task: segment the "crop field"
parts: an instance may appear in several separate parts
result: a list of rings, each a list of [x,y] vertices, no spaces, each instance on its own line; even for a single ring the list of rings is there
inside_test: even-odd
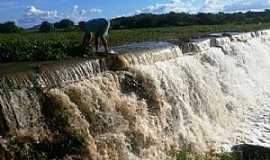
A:
[[[47,33],[27,32],[12,34],[0,34],[0,62],[29,61],[39,61],[52,60],[67,59],[71,57],[87,57],[89,58],[94,57],[93,51],[89,47],[85,47],[81,45],[82,38],[83,36],[83,32],[77,31],[71,31],[69,32],[55,32]],[[176,40],[180,38],[198,37],[204,35],[208,33],[217,32],[224,32],[228,31],[233,32],[242,32],[270,28],[270,23],[265,23],[261,24],[256,24],[234,25],[207,25],[193,26],[177,27],[155,28],[134,29],[118,30],[114,30],[110,31],[108,39],[110,46],[114,46],[128,43],[148,41]]]

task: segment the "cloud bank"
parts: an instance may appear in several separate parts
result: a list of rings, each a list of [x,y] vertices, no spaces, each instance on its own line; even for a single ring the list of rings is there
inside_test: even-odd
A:
[[[34,6],[29,6],[25,11],[25,12],[22,17],[18,19],[18,24],[24,27],[30,27],[34,25],[42,23],[44,21],[55,22],[60,20],[64,18],[68,18],[72,20],[77,23],[78,22],[82,20],[86,20],[89,19],[89,18],[99,14],[102,13],[102,10],[97,8],[87,9],[80,8],[78,5],[74,5],[71,13],[67,14],[60,13],[56,10],[43,10],[38,8]]]
[[[165,13],[173,11],[174,12],[192,12],[196,11],[196,9],[191,2],[192,1],[175,0],[171,0],[167,3],[160,3],[154,4],[142,9],[143,10],[137,10],[136,13],[157,13],[155,14],[161,13]]]
[[[39,24],[43,21],[55,21],[59,19],[61,17],[58,14],[58,12],[56,10],[46,11],[39,9],[34,6],[29,6],[22,17],[18,20],[18,23],[24,26],[30,26],[34,24]]]
[[[136,13],[158,13],[179,12],[189,12],[193,13],[202,12],[209,12],[213,13],[222,12],[237,12],[242,11],[240,12],[251,11],[258,11],[263,10],[267,8],[270,8],[270,0],[203,0],[202,4],[201,5],[197,5],[195,0],[169,0],[168,2],[164,3],[159,3],[153,4],[144,8],[140,10],[136,11]]]
[[[81,9],[78,5],[74,5],[73,9],[70,15],[66,15],[66,18],[69,18],[76,22],[76,23],[80,21],[89,19],[89,18],[99,14],[103,12],[102,11],[101,9],[93,8],[88,10],[84,9]]]

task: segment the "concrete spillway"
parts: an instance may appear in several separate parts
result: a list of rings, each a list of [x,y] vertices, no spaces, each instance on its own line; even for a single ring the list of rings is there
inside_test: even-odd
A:
[[[0,142],[3,155],[16,159],[16,155],[23,157],[37,156],[35,152],[44,154],[48,157],[66,159],[74,157],[98,159],[166,159],[168,153],[172,150],[188,147],[197,151],[218,150],[229,150],[232,146],[243,143],[270,146],[270,53],[270,30],[264,30],[255,32],[222,35],[216,34],[204,39],[198,39],[182,44],[175,44],[164,42],[133,44],[113,48],[118,54],[95,60],[78,60],[70,62],[65,62],[22,65],[27,69],[19,69],[15,66],[3,64],[0,74],[0,132],[1,138]],[[29,149],[23,153],[16,151],[12,144],[25,144],[20,146],[22,151],[27,143]],[[56,152],[60,148],[61,153]]]

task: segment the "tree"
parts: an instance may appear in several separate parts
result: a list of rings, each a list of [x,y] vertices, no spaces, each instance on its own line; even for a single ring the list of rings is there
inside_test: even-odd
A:
[[[64,19],[60,21],[55,23],[55,25],[54,23],[55,28],[63,29],[67,29],[75,27],[74,26],[74,22],[72,20],[68,19]]]
[[[54,25],[46,21],[42,22],[42,23],[39,29],[39,32],[46,32],[44,33],[49,32],[53,32],[54,30]]]
[[[17,33],[21,31],[21,29],[15,25],[15,22],[6,22],[2,24],[0,22],[0,33]]]
[[[233,24],[246,24],[251,23],[255,24],[268,23],[270,22],[270,9],[266,9],[265,11],[257,12],[252,12],[250,11],[245,13],[241,12],[231,13],[226,13],[222,12],[216,13],[199,13],[195,14],[187,13],[180,13],[172,12],[164,14],[157,14],[145,13],[137,15],[126,17],[119,17],[111,20],[112,29],[122,29],[137,28],[156,27],[179,26],[202,25],[210,25]]]

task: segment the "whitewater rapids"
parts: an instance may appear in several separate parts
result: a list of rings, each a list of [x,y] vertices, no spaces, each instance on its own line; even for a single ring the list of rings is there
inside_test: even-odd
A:
[[[212,149],[219,151],[228,151],[232,146],[245,143],[266,146],[270,146],[270,30],[265,30],[256,32],[242,33],[225,37],[216,37],[194,40],[186,44],[178,46],[170,43],[148,43],[129,45],[113,48],[121,54],[98,60],[78,62],[72,64],[49,68],[23,73],[1,74],[0,119],[0,134],[2,138],[1,143],[6,145],[10,134],[17,137],[27,134],[33,139],[40,141],[48,140],[52,134],[56,133],[63,136],[77,134],[85,140],[83,155],[95,159],[134,159],[165,160],[171,151],[186,148],[201,152],[208,151]],[[67,150],[63,158],[72,157],[74,153]],[[52,138],[51,143],[58,140]]]

